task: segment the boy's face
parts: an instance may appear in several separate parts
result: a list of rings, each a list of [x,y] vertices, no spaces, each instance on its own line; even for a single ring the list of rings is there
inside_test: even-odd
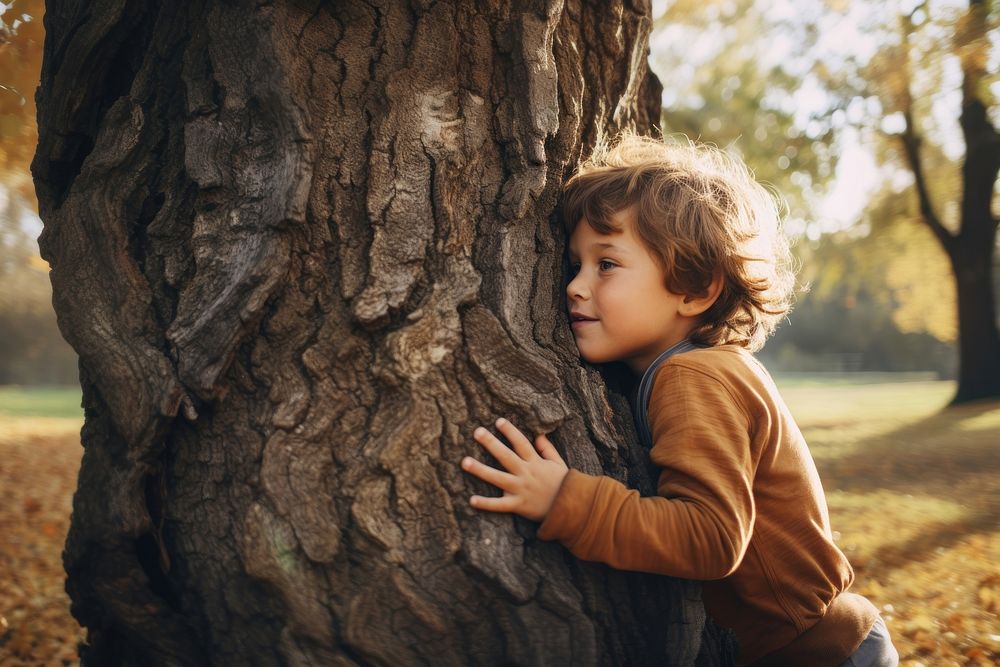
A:
[[[584,219],[577,224],[569,242],[569,257],[575,275],[567,287],[567,296],[573,333],[581,356],[590,363],[624,361],[638,374],[643,373],[660,352],[685,338],[697,323],[695,318],[681,314],[684,297],[666,290],[664,273],[634,231],[634,207],[615,213],[612,220],[623,231],[608,235],[599,233]]]

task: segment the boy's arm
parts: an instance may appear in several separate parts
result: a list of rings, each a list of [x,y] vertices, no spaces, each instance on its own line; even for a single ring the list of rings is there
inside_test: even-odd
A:
[[[739,565],[750,539],[754,521],[753,478],[756,465],[751,454],[748,419],[741,405],[719,381],[696,370],[670,365],[659,370],[650,403],[651,427],[654,443],[650,458],[661,468],[658,497],[643,497],[609,477],[597,477],[570,470],[537,534],[543,539],[558,539],[581,559],[603,562],[618,569],[645,571],[692,579],[715,579],[727,576]]]

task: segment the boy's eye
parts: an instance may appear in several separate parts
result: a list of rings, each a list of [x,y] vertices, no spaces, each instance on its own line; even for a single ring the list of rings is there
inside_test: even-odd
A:
[[[580,267],[580,263],[573,263],[571,262],[569,267],[570,275],[574,276],[579,273]]]
[[[609,271],[617,265],[615,263],[609,260],[601,260],[599,263],[600,270],[605,271]]]

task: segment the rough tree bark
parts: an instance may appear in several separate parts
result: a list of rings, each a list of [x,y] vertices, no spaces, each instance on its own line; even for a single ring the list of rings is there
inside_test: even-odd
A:
[[[44,66],[37,98],[40,139],[33,167],[60,328],[79,354],[85,413],[83,462],[64,556],[74,616],[89,629],[82,660],[88,665],[317,664],[718,664],[732,657],[704,620],[697,585],[576,562],[560,545],[538,542],[531,522],[471,511],[465,500],[478,486],[456,464],[476,449],[470,430],[503,414],[527,429],[550,431],[572,466],[653,488],[621,394],[577,358],[562,301],[563,240],[553,216],[561,180],[603,128],[648,127],[659,118],[659,85],[647,71],[649,1],[551,0],[493,2],[409,0],[310,2],[68,0],[47,6]]]

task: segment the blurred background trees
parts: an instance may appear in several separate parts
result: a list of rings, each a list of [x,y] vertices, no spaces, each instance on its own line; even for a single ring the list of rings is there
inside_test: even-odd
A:
[[[788,202],[787,229],[795,237],[803,287],[796,310],[761,354],[775,371],[925,371],[950,379],[959,376],[959,330],[955,267],[972,267],[965,257],[948,257],[946,236],[979,233],[970,245],[980,252],[970,283],[979,288],[975,328],[974,356],[965,361],[965,374],[978,373],[988,394],[1000,385],[996,317],[982,303],[995,303],[1000,289],[995,230],[998,105],[998,7],[982,0],[897,1],[893,2],[822,0],[755,2],[751,0],[657,0],[651,62],[664,84],[664,132],[680,132],[739,152]],[[0,2],[0,223],[2,262],[0,273],[0,383],[66,382],[75,379],[75,365],[51,318],[45,267],[32,240],[39,230],[27,165],[36,142],[33,97],[41,59],[43,0]],[[969,161],[961,120],[963,108],[979,108],[980,138],[972,143],[984,157]],[[979,222],[963,222],[962,202],[976,199]],[[969,183],[979,183],[979,195],[970,195]],[[916,157],[922,178],[913,177]]]
[[[796,237],[803,282],[812,288],[800,295],[798,308],[763,353],[777,370],[924,370],[959,379],[956,401],[1000,395],[1000,339],[997,334],[997,217],[993,211],[1000,152],[998,94],[997,8],[984,0],[950,1],[845,2],[839,0],[761,3],[750,0],[680,0],[658,3],[660,31],[652,62],[664,83],[664,132],[680,131],[738,152],[789,201],[788,230]]]
[[[76,355],[60,336],[51,303],[51,290],[47,275],[49,266],[38,257],[38,247],[22,226],[23,204],[8,195],[7,204],[0,212],[0,342],[0,385],[12,384],[25,385],[39,384],[56,385],[72,384],[76,382]]]
[[[29,167],[37,142],[34,93],[38,81],[44,36],[42,22],[43,0],[16,0],[0,4],[0,110],[0,342],[0,384],[73,384],[77,382],[76,356],[59,334],[52,306],[47,264],[38,256],[38,248],[34,238],[40,230]]]

